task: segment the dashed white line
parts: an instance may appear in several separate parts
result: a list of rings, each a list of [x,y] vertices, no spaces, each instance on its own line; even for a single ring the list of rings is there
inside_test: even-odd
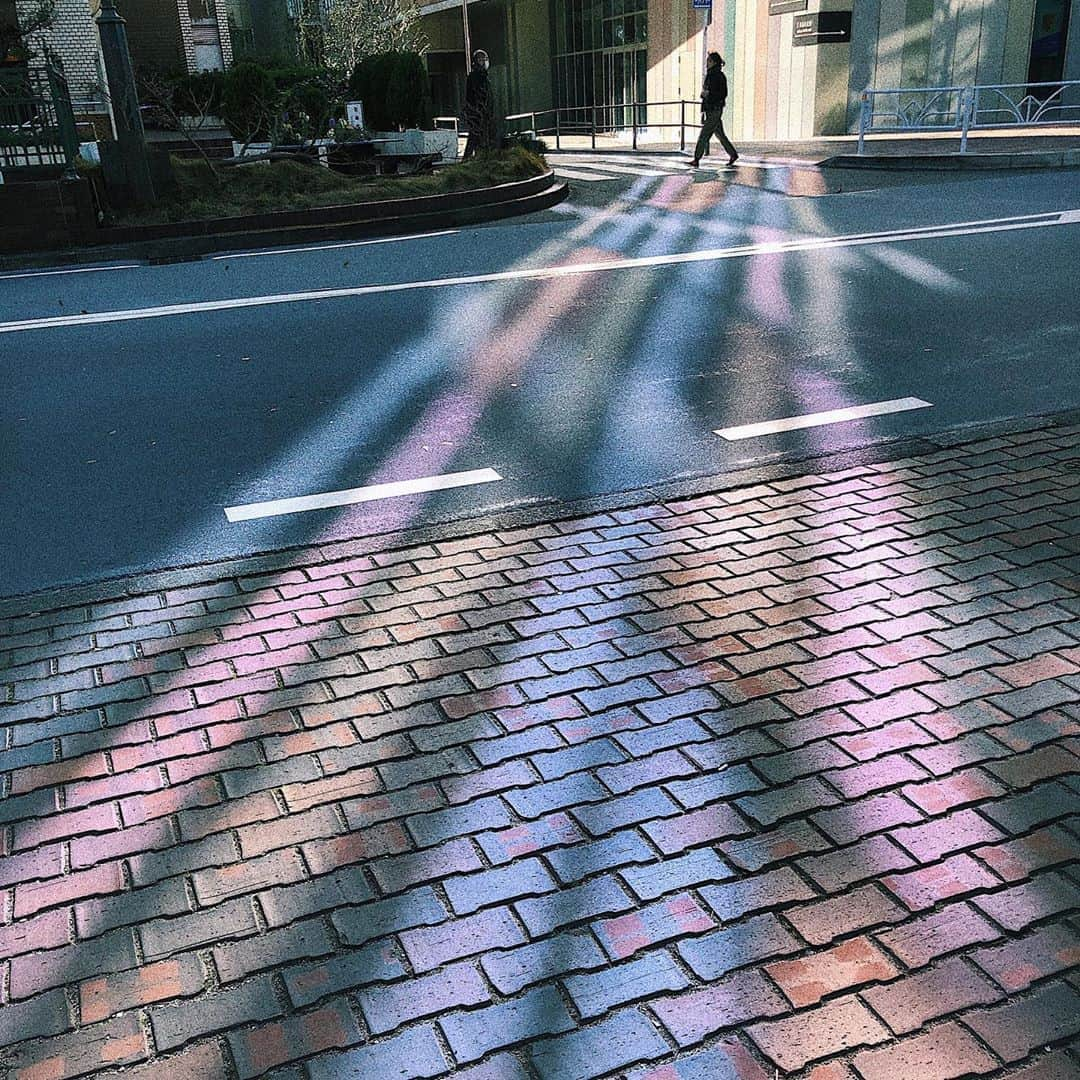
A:
[[[224,511],[229,522],[236,522],[290,514],[317,509],[321,509],[497,481],[503,479],[494,469],[486,468],[368,486],[305,496],[226,507]]]
[[[917,409],[932,407],[932,403],[913,397],[910,397],[844,408],[716,430],[714,433],[728,440],[739,440],[758,437],[783,432],[851,421],[858,419]]]

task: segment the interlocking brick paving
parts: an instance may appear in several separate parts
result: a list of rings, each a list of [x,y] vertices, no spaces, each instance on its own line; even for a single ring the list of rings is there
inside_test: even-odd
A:
[[[893,461],[450,541],[368,553],[360,542],[301,553],[285,566],[141,595],[0,619],[0,1054],[12,1080],[100,1076],[223,1078],[459,1077],[463,1080],[770,1080],[957,1080],[966,1077],[1066,1080],[1080,1075],[1080,511],[1079,430],[1049,427]]]

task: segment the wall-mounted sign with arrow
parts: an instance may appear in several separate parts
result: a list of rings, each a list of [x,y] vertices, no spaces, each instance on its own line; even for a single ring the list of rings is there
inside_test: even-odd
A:
[[[793,21],[793,46],[801,46],[841,43],[850,43],[852,34],[852,11],[828,11],[824,12],[796,16]]]

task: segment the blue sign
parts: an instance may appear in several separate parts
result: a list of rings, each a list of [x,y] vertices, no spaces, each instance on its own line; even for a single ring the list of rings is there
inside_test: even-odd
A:
[[[712,4],[712,0],[692,0],[692,5],[693,9],[711,9]]]

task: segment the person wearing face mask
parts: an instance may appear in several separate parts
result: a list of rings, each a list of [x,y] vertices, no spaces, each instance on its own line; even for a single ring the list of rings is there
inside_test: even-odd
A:
[[[710,52],[707,59],[707,70],[701,94],[702,106],[702,126],[691,163],[692,167],[697,168],[703,155],[708,152],[709,143],[713,135],[717,136],[729,158],[728,166],[734,165],[739,156],[737,150],[725,134],[722,119],[728,91],[727,79],[723,71],[725,62],[718,52]]]
[[[464,158],[470,158],[479,151],[495,149],[497,140],[494,94],[488,73],[489,59],[485,50],[477,49],[472,56],[472,69],[466,80],[464,119],[468,135]]]

